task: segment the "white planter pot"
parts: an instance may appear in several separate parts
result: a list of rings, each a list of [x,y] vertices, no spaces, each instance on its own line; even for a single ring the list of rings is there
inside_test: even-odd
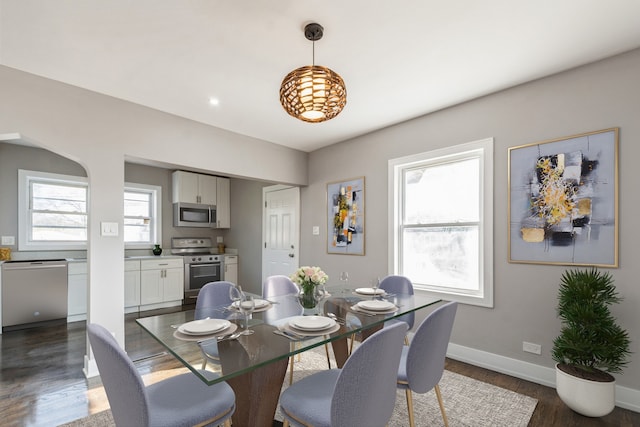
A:
[[[556,389],[559,396],[564,403],[576,412],[589,417],[600,417],[608,414],[615,408],[615,381],[609,382],[601,382],[591,381],[575,377],[560,370],[556,364]]]

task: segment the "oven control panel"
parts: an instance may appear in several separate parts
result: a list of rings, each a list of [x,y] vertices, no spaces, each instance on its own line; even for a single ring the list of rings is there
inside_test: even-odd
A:
[[[189,263],[200,263],[217,262],[221,262],[223,258],[219,255],[211,255],[201,254],[199,255],[193,255],[185,256],[185,261]]]

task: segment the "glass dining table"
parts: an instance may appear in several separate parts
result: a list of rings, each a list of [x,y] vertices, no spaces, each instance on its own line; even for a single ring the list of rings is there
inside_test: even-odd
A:
[[[244,315],[233,304],[176,312],[137,319],[136,322],[183,364],[204,382],[210,385],[224,380],[233,388],[236,395],[236,411],[233,417],[233,424],[243,426],[268,426],[272,425],[289,358],[299,353],[330,343],[335,357],[336,367],[342,367],[347,360],[349,351],[347,339],[354,336],[364,339],[384,326],[385,322],[404,317],[438,303],[440,299],[420,295],[396,294],[372,295],[375,290],[368,288],[356,288],[337,285],[327,287],[324,295],[314,309],[306,309],[301,306],[297,295],[284,295],[263,300],[257,297],[247,326]],[[247,335],[237,335],[247,327],[254,332]],[[206,359],[206,372],[201,370]]]

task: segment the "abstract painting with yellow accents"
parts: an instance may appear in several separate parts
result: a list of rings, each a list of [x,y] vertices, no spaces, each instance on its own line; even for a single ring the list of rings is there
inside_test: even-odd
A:
[[[618,263],[617,196],[617,164],[618,128],[604,130],[509,148],[509,262],[573,265],[591,265],[617,267]]]

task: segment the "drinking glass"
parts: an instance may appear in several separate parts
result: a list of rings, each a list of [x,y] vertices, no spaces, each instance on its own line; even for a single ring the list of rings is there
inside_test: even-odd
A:
[[[237,301],[240,301],[242,292],[240,288],[236,286],[230,286],[229,289],[229,299],[231,300],[233,309],[234,308],[238,308],[238,304]]]
[[[381,278],[377,277],[371,280],[371,286],[373,289],[373,298],[371,299],[376,299],[377,295],[377,290],[379,286],[380,282],[380,279]]]
[[[342,272],[341,272],[339,277],[342,289],[342,292],[346,292],[348,285],[349,273],[345,271],[344,271]]]
[[[253,296],[242,292],[240,300],[239,305],[240,312],[244,315],[245,321],[245,329],[242,333],[242,335],[249,335],[254,333],[254,330],[249,329],[248,324],[250,314],[254,311],[255,307],[255,301]]]

